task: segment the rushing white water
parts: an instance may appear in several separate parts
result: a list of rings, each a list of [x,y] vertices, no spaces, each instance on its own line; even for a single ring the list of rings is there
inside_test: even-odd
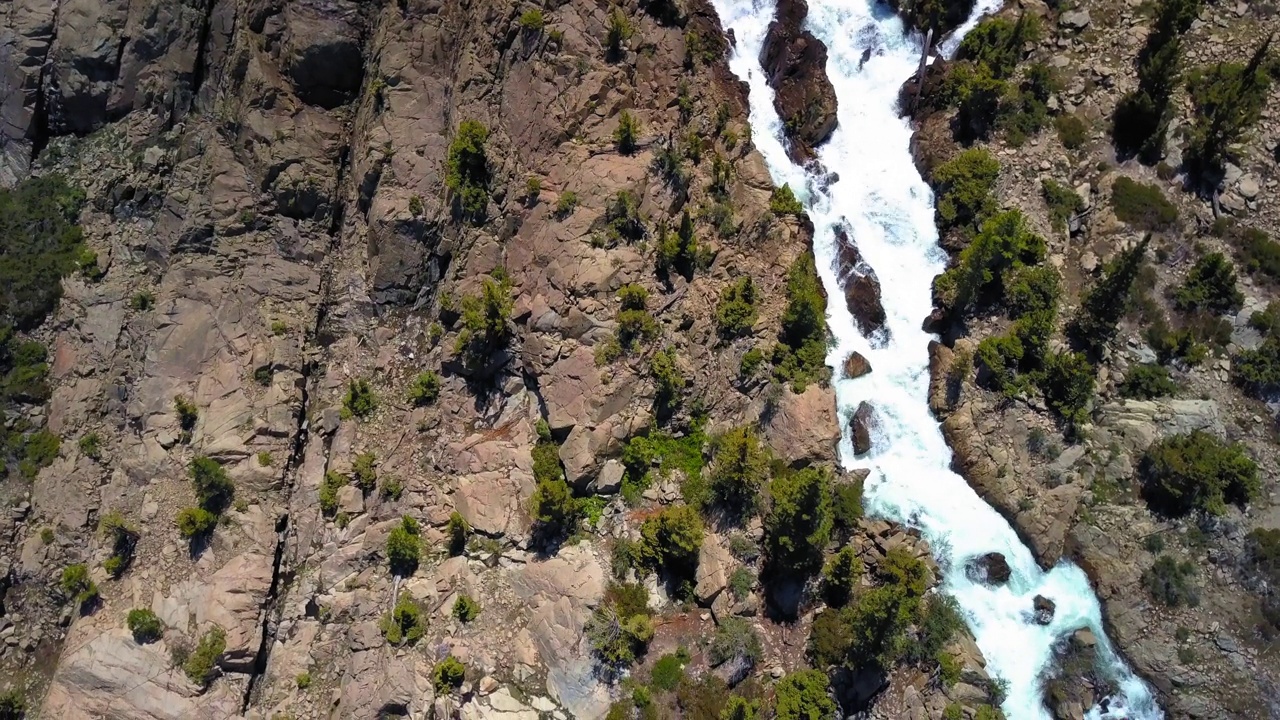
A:
[[[920,326],[931,310],[931,279],[945,267],[945,256],[938,247],[931,190],[916,171],[909,151],[910,125],[897,114],[898,88],[915,72],[921,52],[920,38],[905,36],[900,21],[874,0],[811,0],[807,28],[828,45],[827,71],[839,99],[839,128],[819,152],[821,164],[840,177],[823,190],[813,175],[789,160],[781,140],[781,125],[759,63],[760,50],[775,9],[773,0],[712,0],[724,26],[733,31],[736,43],[730,68],[750,85],[752,138],[778,184],[788,183],[804,198],[816,230],[814,245],[818,268],[829,297],[828,323],[836,342],[827,360],[837,372],[836,393],[841,417],[847,419],[860,401],[869,400],[876,408],[878,428],[872,452],[855,462],[847,431],[840,451],[845,466],[871,467],[865,501],[870,513],[917,527],[930,542],[944,571],[943,589],[956,598],[993,675],[1009,683],[1003,711],[1010,720],[1049,718],[1041,701],[1043,673],[1050,664],[1053,644],[1078,628],[1089,627],[1099,639],[1100,670],[1119,690],[1091,715],[1096,718],[1163,718],[1147,686],[1115,654],[1103,631],[1099,606],[1084,572],[1066,563],[1044,573],[1008,523],[950,469],[951,453],[927,404],[929,336]],[[834,227],[842,224],[880,280],[887,317],[887,337],[865,338],[859,333],[845,305],[837,274]],[[963,570],[966,560],[992,551],[1003,554],[1013,570],[1007,585],[993,588],[970,581]],[[838,377],[843,358],[856,349],[869,359],[874,372],[853,381]],[[1043,595],[1057,603],[1053,621],[1045,627],[1030,620],[1034,596]],[[965,32],[985,13],[998,8],[1000,0],[980,0],[972,18],[955,35]],[[866,48],[873,54],[861,63]]]

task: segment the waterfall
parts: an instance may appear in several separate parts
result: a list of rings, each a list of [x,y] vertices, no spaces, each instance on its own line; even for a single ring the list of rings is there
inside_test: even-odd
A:
[[[818,152],[820,164],[840,177],[823,188],[814,175],[789,160],[783,144],[781,124],[758,58],[775,9],[772,0],[712,0],[723,25],[734,32],[736,43],[729,67],[749,85],[752,138],[777,184],[789,183],[805,203],[815,228],[814,248],[818,269],[830,299],[827,322],[835,342],[829,355],[842,425],[841,463],[848,468],[869,466],[865,502],[868,513],[918,528],[931,545],[943,570],[942,589],[956,599],[992,674],[1009,685],[1002,709],[1010,720],[1050,718],[1041,700],[1043,675],[1052,661],[1054,644],[1079,628],[1089,627],[1098,639],[1099,670],[1118,691],[1089,712],[1092,718],[1163,718],[1149,688],[1118,657],[1104,633],[1099,604],[1083,571],[1067,562],[1043,572],[1011,526],[950,469],[951,453],[928,406],[928,335],[920,326],[931,310],[931,280],[945,268],[946,256],[938,246],[931,190],[915,169],[909,148],[911,127],[896,110],[899,88],[915,72],[921,51],[921,38],[905,34],[900,20],[873,0],[811,0],[807,28],[829,47],[827,71],[839,101],[838,128]],[[861,335],[845,305],[836,266],[835,228],[842,225],[880,281],[887,318],[885,332],[870,338]],[[875,405],[878,425],[872,451],[855,461],[846,422],[863,399]],[[1009,583],[995,588],[970,581],[964,571],[966,560],[991,552],[1002,553],[1013,570]],[[855,349],[870,360],[874,372],[855,380],[840,377],[843,359]],[[980,0],[971,18],[941,50],[948,53],[981,16],[1000,7],[998,0]],[[1051,624],[1040,625],[1031,620],[1034,596],[1042,595],[1057,603]]]

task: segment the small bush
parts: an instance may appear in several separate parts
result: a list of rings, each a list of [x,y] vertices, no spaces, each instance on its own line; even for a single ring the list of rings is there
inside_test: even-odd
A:
[[[804,208],[788,184],[774,189],[770,201],[770,208],[773,213],[780,216],[790,215],[801,217],[805,212]]]
[[[615,603],[606,602],[599,606],[587,624],[586,632],[597,658],[608,667],[617,668],[629,666],[644,652],[654,633],[652,622],[647,614],[641,613],[626,616]]]
[[[147,644],[160,639],[164,632],[164,625],[156,614],[148,608],[131,609],[126,618],[126,624],[137,644]]]
[[[1256,397],[1269,400],[1280,388],[1280,336],[1272,336],[1266,337],[1260,347],[1243,350],[1233,358],[1231,370],[1234,382]]]
[[[408,593],[402,592],[392,610],[383,617],[380,622],[380,629],[387,642],[393,645],[413,644],[425,634],[426,628],[426,619],[421,608]]]
[[[707,650],[709,658],[714,666],[740,658],[747,660],[752,666],[763,657],[763,650],[760,638],[748,621],[735,617],[728,617],[718,624]]]
[[[651,684],[657,690],[667,692],[674,691],[684,678],[684,665],[690,660],[686,651],[673,654],[666,654],[656,661],[651,672]]]
[[[390,569],[394,575],[405,577],[411,576],[416,570],[420,561],[421,547],[420,529],[418,523],[411,517],[403,516],[400,524],[392,529],[386,541],[386,552]]]
[[[408,401],[414,405],[421,407],[435,402],[439,395],[441,384],[439,376],[433,371],[424,371],[416,376],[408,392]]]
[[[716,323],[719,334],[725,338],[735,338],[750,334],[757,319],[757,308],[758,298],[753,282],[749,276],[744,276],[722,292],[716,310]]]
[[[619,115],[619,121],[614,133],[615,144],[619,152],[625,155],[631,155],[637,148],[640,128],[638,120],[628,110],[623,110]]]
[[[1119,219],[1136,227],[1153,232],[1167,230],[1175,226],[1178,220],[1177,208],[1164,195],[1160,188],[1154,185],[1137,182],[1127,177],[1116,178],[1112,188],[1111,204],[1116,215]]]
[[[749,596],[756,580],[755,574],[750,570],[744,567],[738,567],[731,574],[728,585],[730,591],[736,600],[743,600]]]
[[[973,227],[995,209],[995,200],[992,194],[1000,169],[998,161],[986,150],[976,148],[963,151],[954,158],[938,166],[932,173],[932,182],[937,198],[936,205],[940,228]]]
[[[955,265],[940,276],[935,285],[939,301],[947,305],[955,312],[963,313],[1007,298],[1012,271],[1041,262],[1046,255],[1047,247],[1045,240],[1031,231],[1023,214],[1015,209],[1001,212],[986,219],[971,243],[961,252]],[[1034,294],[1028,291],[1026,299],[1043,294],[1037,289]],[[1044,278],[1037,276],[1037,285],[1045,284]],[[1016,297],[1014,302],[1023,302]]]
[[[562,219],[572,214],[576,208],[579,201],[578,196],[575,192],[567,190],[560,194],[555,205],[555,214],[558,218]]]
[[[829,693],[828,679],[824,673],[818,670],[805,670],[791,673],[777,683],[776,692],[775,716],[777,720],[817,720],[834,716],[837,708]]]
[[[1066,230],[1069,219],[1084,209],[1085,203],[1071,187],[1045,178],[1042,182],[1042,193],[1050,211],[1050,216],[1053,227],[1060,232]]]
[[[1271,239],[1265,232],[1252,228],[1241,230],[1235,239],[1236,244],[1245,268],[1249,273],[1259,273],[1275,280],[1280,279],[1280,244]]]
[[[522,29],[533,32],[540,32],[543,28],[545,24],[545,19],[541,10],[536,8],[525,11],[519,19],[519,24]]]
[[[79,449],[82,454],[96,461],[101,459],[101,439],[97,432],[90,432],[80,438],[77,444]]]
[[[213,531],[217,524],[217,516],[202,507],[189,507],[179,512],[176,519],[176,524],[182,537],[189,539],[202,537]]]
[[[863,571],[862,563],[851,546],[846,546],[828,561],[823,571],[823,593],[828,605],[836,608],[843,607],[852,597]]]
[[[1168,555],[1161,555],[1155,562],[1152,567],[1142,574],[1142,584],[1155,599],[1170,607],[1187,606],[1194,607],[1199,604],[1199,595],[1194,585],[1195,565],[1189,561],[1180,562]]]
[[[1167,369],[1157,364],[1140,364],[1132,367],[1119,388],[1120,393],[1123,397],[1145,400],[1168,396],[1174,394],[1178,388],[1177,384],[1171,379]]]
[[[693,508],[686,506],[670,506],[645,520],[641,527],[641,558],[651,568],[663,570],[674,580],[691,580],[697,567],[698,555],[703,539],[704,530],[702,520]]]
[[[765,359],[764,353],[759,348],[753,348],[745,352],[740,362],[739,371],[739,377],[744,380],[753,378],[763,364]]]
[[[217,674],[217,661],[226,649],[226,636],[222,628],[215,626],[207,631],[201,638],[194,649],[183,664],[183,669],[188,678],[195,683],[205,688]]]
[[[1060,142],[1068,149],[1074,150],[1082,147],[1087,140],[1088,129],[1085,123],[1078,115],[1072,114],[1058,115],[1054,122]]]
[[[718,505],[740,515],[750,513],[755,509],[759,493],[769,479],[769,468],[771,457],[767,447],[761,443],[752,427],[744,426],[727,432],[716,440],[710,482],[711,499]]]
[[[783,315],[780,341],[773,351],[774,375],[779,381],[790,382],[795,393],[803,392],[808,383],[826,380],[828,371],[825,364],[828,337],[825,318],[826,297],[816,271],[813,256],[805,251],[794,261],[788,273],[787,290],[788,303]]]
[[[311,686],[312,682],[312,677],[310,673],[306,671],[298,674],[295,678],[296,687],[300,690],[305,690]]]
[[[1047,405],[1069,423],[1079,424],[1087,420],[1086,408],[1093,397],[1095,370],[1083,353],[1062,352],[1049,354],[1045,357],[1042,371],[1036,379]]]
[[[1173,292],[1174,306],[1183,311],[1206,311],[1221,315],[1238,311],[1243,305],[1244,297],[1237,287],[1236,276],[1233,265],[1220,253],[1215,252],[1204,256],[1194,265],[1183,284]]]
[[[349,381],[348,387],[343,399],[342,414],[344,418],[351,418],[366,419],[376,410],[378,401],[368,381],[363,379],[353,379]]]
[[[462,684],[465,678],[466,669],[462,662],[454,656],[450,655],[435,665],[433,672],[433,683],[437,694],[445,694],[457,690]]]
[[[75,224],[85,197],[83,192],[68,185],[60,175],[47,175],[25,180],[11,189],[0,189],[0,286],[0,324],[11,324],[21,330],[32,330],[54,311],[62,294],[61,279],[76,269],[83,250],[81,227]]]
[[[80,563],[67,566],[62,573],[60,581],[60,587],[64,596],[74,601],[78,607],[83,608],[96,602],[99,596],[99,592],[95,583],[90,580],[88,568],[85,564]]]
[[[863,506],[862,502],[863,484],[861,480],[854,482],[843,482],[836,484],[833,488],[832,515],[835,526],[846,532],[852,532],[857,526],[859,521],[863,516]]]
[[[331,517],[337,510],[337,491],[347,485],[348,481],[347,477],[333,471],[327,471],[318,490],[318,501],[323,514]]]
[[[361,490],[367,493],[376,488],[377,476],[375,466],[377,459],[376,454],[372,452],[359,453],[353,462],[352,480]]]
[[[150,290],[143,290],[136,293],[131,297],[129,305],[131,309],[140,312],[145,312],[151,310],[155,305],[155,296]]]
[[[453,511],[450,516],[445,531],[448,542],[448,548],[451,555],[460,555],[465,549],[466,541],[471,529],[469,525],[460,513]]]
[[[188,472],[194,484],[197,498],[200,506],[216,514],[227,506],[234,495],[235,486],[220,463],[206,456],[196,456],[190,463]]]
[[[767,553],[771,567],[784,574],[804,576],[821,567],[824,548],[829,540],[833,522],[831,508],[830,478],[825,471],[810,467],[781,475],[774,479],[770,486],[772,508],[764,523]]]
[[[614,7],[610,13],[607,25],[606,48],[610,58],[616,58],[620,55],[622,44],[634,35],[634,27],[621,8]]]
[[[1144,495],[1152,510],[1163,515],[1177,517],[1199,510],[1215,515],[1224,514],[1227,502],[1242,506],[1255,499],[1261,489],[1257,466],[1246,454],[1242,445],[1225,443],[1212,435],[1198,430],[1184,435],[1174,435],[1152,444],[1147,450],[1140,465]]]
[[[461,122],[447,151],[446,162],[445,185],[456,199],[463,213],[473,217],[482,216],[486,209],[489,197],[488,190],[490,175],[485,148],[489,135],[488,129],[478,121],[468,119]]]
[[[179,419],[179,424],[181,429],[188,437],[193,430],[198,419],[198,408],[186,397],[179,395],[174,397],[174,405],[175,411]]]
[[[480,612],[480,607],[478,603],[468,595],[460,594],[456,600],[452,608],[452,614],[455,618],[464,623],[469,623],[475,619]]]

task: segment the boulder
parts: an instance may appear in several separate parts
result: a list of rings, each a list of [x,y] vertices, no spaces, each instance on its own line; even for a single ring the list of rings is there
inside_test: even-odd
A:
[[[843,365],[843,373],[845,378],[852,379],[864,376],[872,371],[871,365],[865,356],[855,350],[846,359]]]
[[[793,467],[802,467],[812,464],[828,463],[834,460],[839,434],[836,418],[834,390],[812,382],[801,394],[795,394],[788,388],[783,389],[764,427],[764,439],[777,456]]]
[[[1066,29],[1078,32],[1083,30],[1090,25],[1091,19],[1087,9],[1080,9],[1062,13],[1059,18],[1059,26]]]
[[[770,24],[761,51],[760,61],[770,85],[775,90],[774,103],[790,141],[788,150],[794,161],[803,162],[813,157],[813,149],[828,139],[837,125],[837,98],[833,87],[826,74],[827,50],[825,45],[803,27],[809,8],[804,0],[781,0],[777,7],[776,19]]]
[[[887,317],[882,303],[880,283],[873,270],[862,258],[853,239],[849,235],[845,225],[841,224],[833,228],[837,243],[837,271],[844,289],[846,305],[862,335],[870,335],[883,329]]]
[[[1002,585],[1010,579],[1011,569],[1006,559],[1001,553],[991,552],[971,559],[965,566],[966,574],[972,581],[985,584],[996,585]]]
[[[733,560],[732,555],[723,545],[718,536],[713,535],[705,539],[699,551],[698,566],[696,572],[695,596],[701,605],[708,606],[727,588]]]
[[[1050,599],[1040,595],[1036,595],[1033,600],[1033,617],[1035,622],[1040,625],[1048,625],[1052,622],[1056,609],[1056,603]]]
[[[594,490],[596,494],[607,495],[615,494],[620,491],[621,483],[625,474],[625,468],[621,462],[616,459],[606,461],[597,476]]]
[[[859,405],[850,424],[854,449],[856,454],[863,455],[870,451],[872,444],[871,432],[875,425],[873,405],[863,400]]]

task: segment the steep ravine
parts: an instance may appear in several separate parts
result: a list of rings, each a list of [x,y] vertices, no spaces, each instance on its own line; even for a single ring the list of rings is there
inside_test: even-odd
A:
[[[845,464],[871,463],[867,502],[873,511],[920,527],[940,556],[948,591],[958,599],[994,674],[1010,683],[1003,711],[1015,719],[1048,717],[1042,698],[1043,673],[1052,667],[1055,642],[1081,627],[1091,628],[1100,640],[1100,666],[1119,691],[1094,711],[1112,717],[1161,717],[1148,689],[1110,648],[1103,631],[1100,609],[1083,572],[1066,564],[1043,573],[1012,527],[949,469],[951,454],[928,407],[928,337],[919,327],[932,308],[928,280],[941,269],[929,190],[916,173],[909,153],[910,129],[896,116],[899,87],[916,68],[920,50],[913,39],[904,39],[898,21],[877,19],[873,9],[860,3],[814,3],[808,25],[830,45],[829,72],[841,103],[840,124],[831,140],[817,152],[822,165],[841,175],[835,182],[808,175],[785,158],[780,138],[782,128],[756,61],[769,11],[725,1],[717,6],[738,40],[734,69],[752,84],[753,127],[777,180],[809,188],[808,208],[816,226],[815,251],[829,295],[841,293],[842,268],[836,268],[835,228],[843,226],[883,283],[889,333],[867,339],[844,308],[829,308],[829,322],[838,344],[829,357],[838,369],[849,352],[862,352],[879,371],[853,381],[837,380],[840,416],[847,421],[863,399],[872,402],[874,443],[867,457],[856,461],[850,444],[842,449]],[[965,570],[974,559],[995,551],[1009,561],[1013,571],[1009,586],[994,589],[975,581]],[[1047,624],[1032,621],[1033,596],[1053,599],[1057,609]],[[993,9],[980,3],[977,15]]]

